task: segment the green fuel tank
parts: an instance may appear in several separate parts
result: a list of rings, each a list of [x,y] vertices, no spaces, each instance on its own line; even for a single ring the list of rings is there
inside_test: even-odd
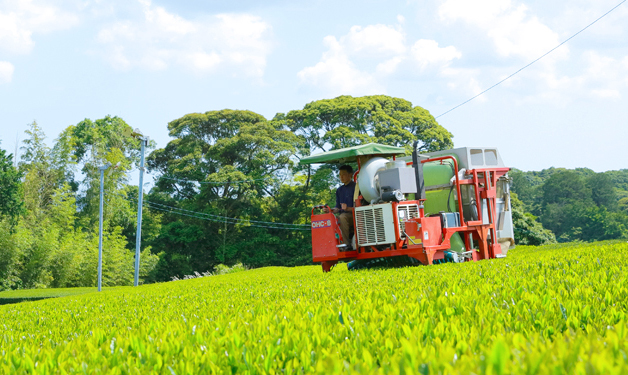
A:
[[[449,184],[452,177],[454,177],[454,168],[452,160],[445,160],[441,161],[424,163],[423,168],[424,183],[427,190],[431,187],[444,186],[441,189],[433,190],[426,191],[426,200],[424,204],[425,215],[428,216],[432,214],[436,214],[442,211],[449,212],[456,211],[456,192],[452,190]],[[449,209],[448,206],[448,199],[449,201]]]
[[[447,212],[456,212],[458,207],[456,199],[456,192],[449,186],[451,179],[455,174],[453,160],[443,160],[441,161],[423,163],[423,170],[424,182],[426,189],[430,187],[443,186],[443,188],[434,190],[426,191],[426,200],[424,204],[425,215],[437,214],[442,211]],[[464,242],[458,233],[454,233],[451,238],[451,250],[457,252],[465,252]]]

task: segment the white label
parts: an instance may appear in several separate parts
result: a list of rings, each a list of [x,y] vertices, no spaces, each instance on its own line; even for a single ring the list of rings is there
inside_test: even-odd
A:
[[[424,231],[424,240],[428,240],[429,238],[429,236],[428,231]]]

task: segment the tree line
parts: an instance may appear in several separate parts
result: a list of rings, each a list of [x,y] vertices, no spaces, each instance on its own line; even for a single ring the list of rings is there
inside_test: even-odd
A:
[[[570,170],[562,168],[550,168],[540,171],[523,172],[515,169],[510,172],[513,182],[513,190],[522,201],[524,208],[532,217],[536,217],[541,224],[553,233],[559,242],[582,241],[595,241],[628,237],[628,169],[598,173],[586,168]]]
[[[373,142],[405,147],[409,153],[413,142],[418,139],[422,152],[453,148],[453,135],[440,125],[428,111],[403,99],[384,96],[343,97],[314,101],[300,109],[278,114],[269,120],[254,112],[243,110],[222,110],[188,114],[167,124],[171,141],[161,149],[152,142],[148,144],[147,171],[154,179],[154,185],[144,196],[140,282],[156,282],[212,270],[219,265],[242,263],[249,267],[302,265],[311,263],[311,238],[308,223],[312,206],[323,203],[334,204],[334,190],[338,183],[334,166],[325,165],[315,168],[298,164],[299,159],[312,153]],[[67,127],[48,148],[42,128],[35,122],[29,125],[17,167],[13,163],[13,156],[0,149],[0,289],[95,286],[98,241],[99,167],[108,162],[117,167],[108,169],[104,184],[103,285],[131,285],[133,276],[138,187],[130,184],[129,173],[139,168],[140,141],[131,136],[131,127],[119,117],[108,116],[94,121],[87,119]],[[554,241],[554,235],[544,228],[531,212],[536,212],[525,192],[517,187],[522,200],[512,197],[517,243],[537,244]]]

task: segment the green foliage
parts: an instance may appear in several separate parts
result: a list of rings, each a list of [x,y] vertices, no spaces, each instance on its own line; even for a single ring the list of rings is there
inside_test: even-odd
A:
[[[628,170],[596,173],[588,169],[581,168],[573,170],[551,168],[540,172],[522,172],[514,169],[510,174],[513,178],[513,191],[517,193],[523,202],[525,209],[537,216],[544,227],[552,231],[560,242],[579,241],[589,241],[624,238],[628,237],[628,211],[624,207],[624,196],[628,198],[628,191],[622,190],[628,188],[624,182],[628,180]]]
[[[538,247],[520,246],[510,252],[506,259],[436,266],[349,272],[342,265],[325,275],[318,266],[255,269],[245,272],[80,295],[0,307],[0,317],[4,330],[0,343],[0,372],[13,374],[74,372],[187,374],[198,373],[287,374],[293,373],[322,374],[351,373],[388,374],[622,374],[628,372],[628,332],[626,312],[628,308],[627,244],[621,241],[591,244],[567,244]]]
[[[22,263],[23,253],[23,249],[28,241],[28,233],[21,227],[14,228],[9,220],[3,219],[0,222],[0,291],[10,289],[18,288],[22,286],[22,281],[19,277]]]
[[[592,199],[598,207],[605,207],[610,210],[616,211],[618,201],[611,175],[604,173],[597,173],[588,177],[586,182],[591,190],[591,195]]]
[[[0,290],[24,288],[59,288],[85,286],[95,286],[97,281],[98,240],[97,232],[89,233],[74,229],[63,231],[61,225],[56,225],[47,219],[37,227],[27,228],[24,221],[20,223],[12,233],[6,221],[0,222],[0,244],[3,250],[0,254]],[[121,229],[117,228],[103,237],[103,285],[108,286],[131,285],[133,281],[134,269],[134,253],[125,248],[126,238],[121,235]],[[160,257],[151,253],[150,248],[145,248],[141,254],[141,269],[140,275],[142,280],[148,279]]]
[[[591,187],[587,185],[585,179],[575,172],[573,171],[560,171],[550,176],[544,183],[542,187],[543,197],[543,205],[545,206],[549,204],[563,204],[578,201],[586,201],[591,199]]]
[[[139,164],[140,141],[131,136],[132,128],[119,117],[107,117],[93,121],[86,119],[65,129],[60,136],[55,147],[59,154],[65,155],[73,164],[70,173],[70,178],[80,193],[77,197],[77,204],[80,211],[79,220],[82,226],[92,228],[96,226],[98,222],[100,175],[99,167],[108,163],[112,165],[106,172],[104,191],[106,195],[106,210],[104,220],[105,230],[109,231],[116,227],[126,228],[135,226],[135,215],[130,209],[130,204],[124,196],[124,192],[128,181],[127,173],[133,166]],[[149,144],[149,149],[154,147],[154,142]],[[76,169],[82,173],[76,175]],[[79,175],[83,180],[77,179]]]
[[[98,288],[92,287],[86,287],[82,288],[70,288],[38,289],[30,289],[12,290],[0,292],[0,305],[19,303],[20,302],[35,301],[43,299],[63,297],[77,295],[96,292]],[[108,287],[102,289],[105,291],[119,289],[119,287]]]
[[[128,238],[122,235],[124,227],[135,227],[135,217],[129,202],[125,199],[126,185],[125,170],[129,168],[137,153],[133,147],[139,146],[138,141],[126,135],[131,128],[120,119],[107,117],[94,123],[88,120],[65,130],[52,149],[44,143],[45,135],[35,121],[29,125],[20,164],[20,172],[24,173],[24,186],[18,197],[26,209],[17,226],[7,218],[0,221],[0,290],[26,288],[96,286],[98,250],[98,195],[93,193],[99,189],[97,166],[107,162],[118,165],[119,169],[111,169],[105,181],[106,201],[104,213],[105,223],[103,250],[103,285],[130,285],[133,279],[134,252],[127,249]],[[159,258],[151,253],[150,246],[143,246],[140,275],[142,280],[154,280],[154,270]],[[78,184],[73,175],[77,162],[86,178]],[[156,225],[148,225],[149,236]]]
[[[218,265],[214,267],[214,272],[211,274],[216,275],[221,275],[233,273],[242,272],[248,270],[248,268],[241,263],[238,263],[230,267],[223,264],[218,264]]]
[[[0,149],[0,220],[5,216],[11,225],[11,226],[15,226],[23,209],[23,203],[20,197],[20,190],[22,185],[20,180],[22,175],[13,165],[13,154],[7,154],[5,150]]]
[[[373,142],[403,147],[410,151],[412,143],[416,140],[420,141],[420,151],[436,151],[453,147],[452,134],[438,124],[432,115],[426,110],[403,99],[381,95],[360,97],[342,96],[332,99],[319,100],[309,103],[301,110],[294,110],[284,114],[277,114],[273,120],[285,125],[302,139],[304,147],[299,151],[306,156],[317,151],[333,149],[348,147]]]
[[[231,265],[240,261],[253,266],[271,265],[288,257],[277,256],[275,246],[280,247],[287,238],[289,243],[294,243],[290,238],[296,235],[300,253],[310,251],[302,245],[304,235],[251,226],[249,220],[305,223],[306,208],[300,207],[302,212],[291,219],[285,215],[273,216],[272,208],[283,200],[284,184],[294,163],[293,157],[300,139],[279,124],[266,121],[263,116],[247,111],[222,110],[188,115],[169,123],[170,135],[176,138],[164,148],[154,151],[148,159],[149,169],[162,175],[156,180],[156,186],[147,197],[147,201],[215,216],[239,218],[240,223],[218,219],[207,221],[164,212],[159,236],[149,243],[162,255],[156,274],[157,280],[168,280],[174,276],[181,276],[209,270],[219,263]],[[308,191],[303,191],[296,199],[308,201],[302,196]],[[155,211],[162,206],[153,206],[150,211]],[[200,185],[194,181],[204,181]]]
[[[535,216],[525,211],[524,203],[518,198],[517,194],[511,191],[511,196],[512,216],[515,238],[515,243],[519,245],[541,245],[555,243],[556,241],[554,234],[550,231],[544,228],[537,220]]]
[[[618,201],[618,206],[619,210],[624,212],[628,213],[628,197],[624,197]]]

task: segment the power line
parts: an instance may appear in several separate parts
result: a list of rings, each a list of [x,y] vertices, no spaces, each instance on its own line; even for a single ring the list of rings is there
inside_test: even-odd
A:
[[[238,222],[248,222],[261,224],[280,225],[285,226],[308,227],[309,229],[310,225],[308,224],[296,224],[284,223],[261,221],[253,220],[236,218],[223,216],[188,210],[171,206],[161,204],[154,202],[146,201],[153,205],[164,207],[168,209],[173,209],[195,214],[202,215],[208,217],[225,220],[232,220]]]
[[[532,65],[552,52],[563,45],[576,36],[591,26],[623,4],[627,0],[623,0],[618,4],[604,14],[564,41],[541,56],[518,70],[495,84],[476,95],[454,107],[439,115],[434,118],[437,119],[442,116],[462,106],[487,92],[497,86],[514,76],[528,67]]]
[[[201,212],[188,210],[146,200],[143,202],[152,209],[168,212],[215,222],[236,224],[243,223],[250,224],[247,226],[276,229],[305,230],[310,230],[310,224],[295,224],[244,219],[230,217],[205,213]],[[131,199],[135,202],[137,202],[136,198],[126,197],[120,194],[110,193],[126,199]]]
[[[152,176],[159,179],[160,178],[182,182],[189,182],[203,184],[221,185],[242,183],[251,182],[264,181],[270,179],[268,178],[264,178],[247,180],[231,181],[218,182],[204,181],[200,181],[184,179],[162,176],[157,177],[153,175],[150,176]]]
[[[270,177],[263,178],[257,179],[241,180],[229,181],[218,182],[206,181],[201,181],[186,179],[170,177],[162,175],[163,176],[157,176],[149,173],[145,171],[145,175],[146,174],[156,179],[162,179],[160,178],[171,180],[182,182],[194,183],[205,184],[217,185],[234,184],[252,182],[265,181],[270,179]],[[139,168],[132,168],[124,173],[131,173],[139,170]]]
[[[185,212],[178,212],[174,210],[165,209],[153,206],[150,202],[146,202],[146,205],[152,209],[189,217],[204,220],[221,223],[226,223],[237,224],[243,222],[235,222],[198,216],[184,213]],[[309,228],[295,228],[289,227],[267,226],[254,224],[250,224],[246,226],[248,226],[260,228],[273,229],[291,230],[298,231],[309,231]]]

